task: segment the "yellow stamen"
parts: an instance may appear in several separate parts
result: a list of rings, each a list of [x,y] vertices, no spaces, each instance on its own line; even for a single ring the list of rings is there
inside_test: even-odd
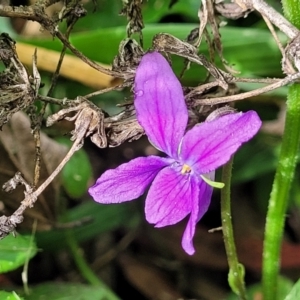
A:
[[[191,169],[188,165],[184,164],[182,168],[181,173],[182,174],[190,173],[191,171]]]
[[[213,181],[209,179],[203,175],[200,175],[201,178],[209,185],[215,188],[219,188],[220,189],[224,187],[225,185],[224,183],[220,182]]]

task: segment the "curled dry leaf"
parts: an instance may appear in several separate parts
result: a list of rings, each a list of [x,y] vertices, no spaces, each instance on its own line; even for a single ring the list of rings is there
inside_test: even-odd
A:
[[[118,146],[124,142],[128,140],[130,142],[138,139],[144,134],[144,130],[138,122],[136,118],[135,113],[134,107],[132,102],[127,102],[129,103],[124,104],[125,109],[120,113],[116,115],[104,119],[104,125],[107,131],[108,143],[110,147],[114,147]]]
[[[128,22],[129,20],[127,27],[127,36],[129,37],[134,33],[138,33],[140,36],[140,41],[141,45],[143,45],[143,41],[142,30],[144,26],[142,15],[142,11],[141,7],[143,0],[123,0],[123,8],[120,14],[123,15],[127,16]]]
[[[221,15],[226,18],[235,20],[241,18],[246,18],[251,11],[253,11],[253,9],[250,9],[246,7],[242,7],[236,3],[228,3],[220,2],[214,4],[215,10]]]
[[[114,147],[119,146],[119,145],[127,140],[130,142],[138,139],[144,134],[144,130],[140,125],[136,119],[131,119],[133,120],[129,120],[118,123],[112,124],[111,130],[108,132],[108,136],[109,142],[110,147]]]
[[[91,102],[81,97],[77,97],[79,98],[74,102],[75,106],[60,110],[59,112],[55,114],[48,117],[46,126],[50,126],[54,124],[54,123],[63,119],[70,121],[75,121],[75,129],[71,133],[72,135],[71,140],[74,141],[83,135],[84,138],[90,136],[92,142],[100,148],[105,148],[107,145],[107,139],[105,134],[104,125],[104,115],[101,109],[99,108]],[[71,117],[67,115],[71,113],[75,113],[75,115]],[[79,146],[83,145],[84,140],[82,140]]]
[[[135,40],[131,39],[126,39],[120,42],[118,54],[114,59],[112,67],[112,70],[117,72],[121,72],[126,75],[124,76],[125,80],[132,79],[133,79],[135,75],[135,71],[144,53],[143,49],[141,48]]]
[[[57,113],[48,117],[47,122],[47,126],[51,126],[56,122],[64,119],[70,121],[75,121],[75,129],[71,132],[72,136],[70,140],[75,141],[80,138],[79,148],[82,146],[86,137],[90,136],[92,142],[100,148],[104,148],[108,146],[113,147],[118,146],[127,140],[131,141],[139,139],[144,133],[143,129],[136,120],[134,109],[132,103],[127,103],[123,105],[126,108],[122,112],[116,115],[104,118],[104,114],[101,109],[91,102],[81,97],[76,100],[68,103],[72,106],[61,110]],[[76,114],[72,116],[67,116],[72,113]]]

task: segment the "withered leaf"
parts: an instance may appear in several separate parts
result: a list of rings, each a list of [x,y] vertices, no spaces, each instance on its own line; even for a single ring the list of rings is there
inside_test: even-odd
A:
[[[118,146],[124,142],[128,140],[130,142],[139,139],[144,133],[144,129],[140,125],[136,119],[134,107],[132,101],[121,105],[125,107],[124,111],[114,116],[109,117],[104,119],[104,125],[107,132],[108,143],[110,147],[114,147]]]
[[[40,80],[39,74],[35,66],[34,69],[34,78],[33,84],[25,68],[19,59],[16,52],[15,43],[7,34],[0,34],[0,58],[5,67],[4,71],[0,73],[0,129],[10,119],[13,114],[30,106],[33,102],[39,88]],[[36,61],[36,55],[34,55],[34,65]]]
[[[240,18],[244,18],[252,11],[248,9],[246,10],[241,7],[241,6],[236,3],[227,3],[221,2],[219,3],[215,3],[215,5],[214,6],[216,11],[221,15],[226,18],[235,20]]]
[[[141,8],[143,0],[123,0],[123,8],[120,14],[123,15],[127,16],[128,22],[129,20],[127,27],[127,36],[129,37],[134,33],[139,33],[141,46],[143,46],[143,42],[142,29],[144,28],[144,24],[142,16],[142,8]]]
[[[100,108],[99,108],[91,102],[82,97],[78,97],[76,101],[74,101],[74,106],[60,110],[59,112],[48,117],[47,122],[47,126],[50,126],[54,123],[63,119],[70,121],[75,121],[75,128],[71,133],[72,135],[71,140],[73,141],[77,140],[81,136],[86,137],[90,136],[92,142],[100,148],[105,148],[107,145],[107,141],[104,128],[104,114]],[[71,113],[75,113],[75,115],[71,117],[67,116]],[[83,146],[83,140],[79,143]]]
[[[125,79],[129,79],[134,77],[135,75],[135,71],[144,53],[143,49],[141,48],[135,40],[131,39],[126,39],[120,42],[118,55],[114,58],[112,69],[114,71],[121,72],[124,74],[128,74],[125,78]]]

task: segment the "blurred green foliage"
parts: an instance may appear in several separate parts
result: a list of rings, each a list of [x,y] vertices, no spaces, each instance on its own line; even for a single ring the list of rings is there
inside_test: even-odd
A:
[[[298,280],[294,285],[284,300],[295,300],[300,299],[300,280]]]
[[[116,300],[116,298],[111,296],[109,291],[102,287],[98,287],[80,284],[79,283],[73,284],[48,283],[44,283],[32,288],[30,294],[26,296],[26,300],[48,299],[55,300],[72,300],[76,299],[85,300]]]
[[[22,300],[25,299],[20,297],[14,292],[10,292],[0,291],[0,299],[3,300]]]
[[[68,210],[62,217],[63,222],[70,222],[75,221],[80,223],[82,220],[82,225],[73,228],[73,232],[78,242],[84,242],[98,236],[102,233],[114,230],[118,228],[124,227],[124,224],[130,227],[134,227],[138,226],[140,218],[135,206],[133,205],[100,205],[91,200]],[[37,246],[47,251],[57,251],[67,246],[67,243],[65,239],[65,233],[63,229],[57,229],[45,232],[37,232],[36,236]]]
[[[76,199],[82,197],[86,192],[88,187],[88,183],[92,180],[92,167],[87,154],[84,149],[79,149],[71,158],[67,164],[64,167],[61,173],[62,184],[67,194],[72,198]],[[58,142],[67,146],[71,149],[72,143],[68,138],[63,137],[59,137],[57,140]]]
[[[284,298],[290,293],[292,286],[293,288],[293,282],[290,280],[284,277],[280,277],[279,279],[278,288],[278,299],[292,300],[296,300],[299,298]],[[262,295],[262,288],[261,284],[254,284],[247,289],[247,295],[248,299],[259,299]],[[232,294],[225,300],[237,300],[237,296],[233,294]]]

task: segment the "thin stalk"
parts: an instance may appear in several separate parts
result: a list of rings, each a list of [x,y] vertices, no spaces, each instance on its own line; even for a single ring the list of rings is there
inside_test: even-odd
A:
[[[226,184],[221,190],[221,215],[223,236],[229,267],[229,283],[233,291],[243,300],[247,299],[244,281],[244,274],[242,265],[238,261],[234,239],[231,211],[231,178],[232,174],[233,156],[227,164],[223,166],[222,175],[222,182]]]
[[[287,97],[286,119],[280,154],[269,202],[265,228],[265,234],[263,254],[263,272],[262,276],[263,292],[263,300],[276,300],[278,292],[278,278],[280,270],[280,252],[284,229],[285,216],[288,204],[289,193],[294,176],[299,148],[300,134],[300,84],[294,84],[289,89]],[[300,26],[300,2],[297,0],[282,0],[285,16],[299,28]]]
[[[264,300],[275,300],[277,293],[278,278],[280,267],[280,251],[283,233],[284,225],[289,193],[294,174],[297,158],[300,133],[300,86],[294,85],[290,87],[288,94],[286,118],[285,127],[278,164],[270,197],[265,228],[265,234],[263,254],[263,276],[262,276]]]

